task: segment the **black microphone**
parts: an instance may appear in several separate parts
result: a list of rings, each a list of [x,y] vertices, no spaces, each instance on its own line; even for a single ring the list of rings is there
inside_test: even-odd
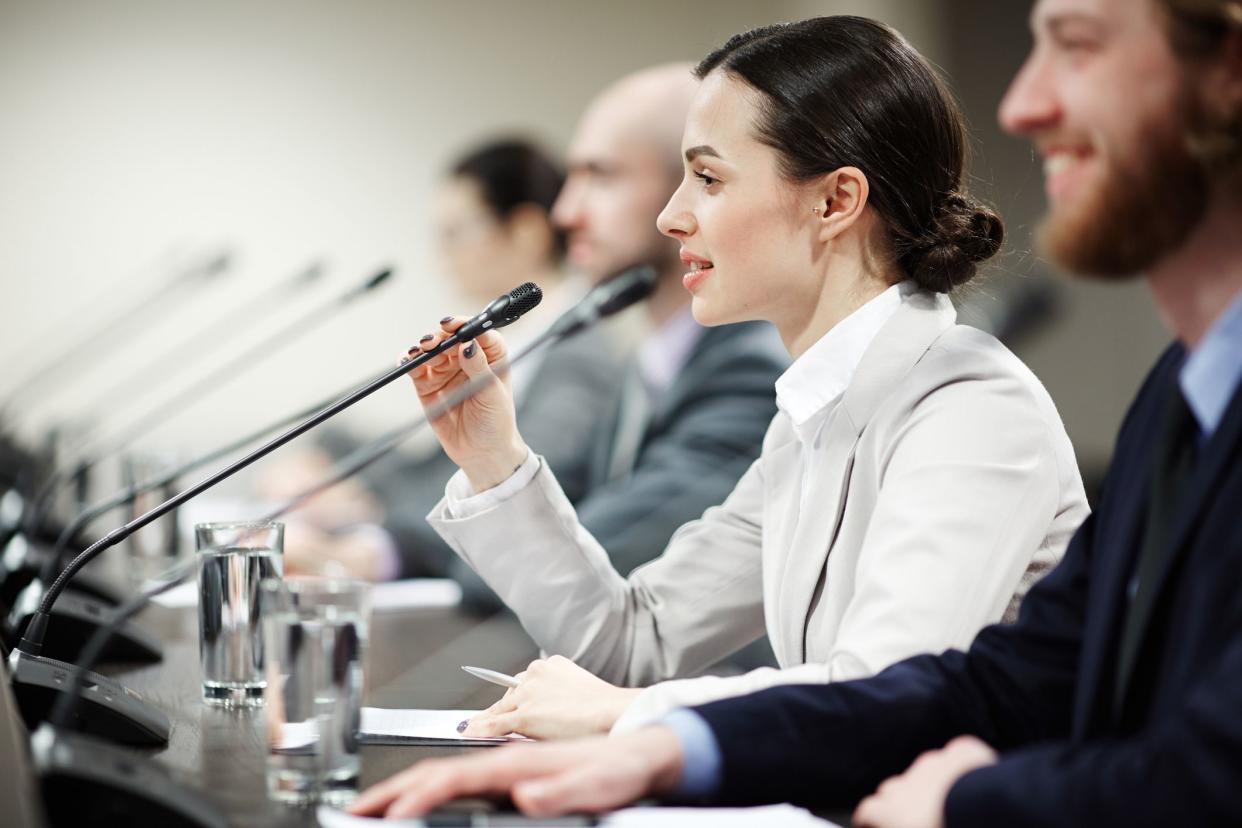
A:
[[[562,315],[544,334],[549,337],[566,337],[594,323],[601,318],[611,315],[648,297],[654,291],[658,277],[655,268],[643,265],[629,268],[600,283],[569,311]]]
[[[138,303],[122,310],[104,322],[89,329],[87,333],[76,338],[72,347],[64,350],[28,374],[10,390],[0,408],[0,412],[7,410],[21,397],[53,378],[58,370],[68,367],[80,370],[84,355],[94,360],[103,354],[109,341],[115,346],[118,332],[127,334],[142,330],[140,326],[128,327],[133,320],[148,312],[185,287],[201,285],[227,272],[231,265],[231,255],[226,251],[184,270],[152,292],[144,292]]]
[[[71,561],[47,590],[38,610],[31,619],[19,644],[9,657],[15,692],[28,725],[41,720],[57,696],[64,691],[63,681],[69,665],[40,655],[51,609],[68,582],[80,569],[104,551],[176,508],[233,475],[445,351],[478,335],[458,330],[432,349],[392,369],[379,378],[330,405],[231,464],[104,536]],[[95,728],[111,738],[149,744],[167,743],[167,727],[151,727],[152,720],[159,713],[139,699],[126,698],[127,708],[123,710],[112,704],[118,695],[113,692],[94,699],[94,707],[83,710],[84,727]],[[477,325],[482,330],[503,327],[538,305],[543,295],[534,283],[526,283],[508,294],[509,300],[494,312],[485,311]],[[145,711],[133,710],[134,705],[150,708]]]
[[[323,492],[359,473],[385,456],[425,425],[477,394],[505,373],[512,364],[553,342],[570,337],[603,318],[614,314],[650,296],[656,285],[657,271],[649,265],[629,268],[599,284],[537,337],[510,357],[492,365],[493,373],[473,379],[439,400],[425,411],[423,417],[397,427],[353,451],[336,464],[336,469],[332,474],[298,494],[264,517],[264,521],[274,521]]]
[[[227,821],[216,806],[198,792],[177,782],[164,768],[149,759],[70,730],[87,727],[80,713],[83,699],[114,683],[89,671],[108,649],[107,641],[134,614],[147,605],[152,598],[178,584],[194,571],[194,560],[181,563],[163,575],[160,582],[119,608],[112,617],[89,638],[81,659],[68,678],[66,691],[59,697],[46,722],[31,736],[31,750],[47,815],[52,824],[79,824],[83,814],[90,814],[94,824],[162,825],[180,828],[225,828]]]

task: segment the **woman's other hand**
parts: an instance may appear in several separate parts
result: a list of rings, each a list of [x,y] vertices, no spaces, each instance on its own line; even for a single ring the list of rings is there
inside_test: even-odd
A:
[[[508,746],[447,759],[427,759],[363,792],[348,810],[352,814],[395,817],[420,816],[447,802],[459,797],[508,794],[523,813],[533,816],[550,816],[574,812],[598,812],[612,810],[648,796],[659,796],[672,791],[681,778],[683,757],[680,742],[671,728],[655,726],[622,737],[589,739],[567,743]]]

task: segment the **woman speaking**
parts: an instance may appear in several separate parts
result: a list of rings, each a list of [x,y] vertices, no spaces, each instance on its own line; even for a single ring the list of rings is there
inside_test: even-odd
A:
[[[867,676],[913,654],[966,646],[984,624],[1010,618],[1031,580],[1054,564],[1088,509],[1070,442],[1047,391],[1027,368],[992,336],[956,323],[948,292],[967,283],[1002,244],[1002,220],[963,191],[966,134],[958,107],[926,60],[888,26],[857,17],[830,17],[758,29],[734,37],[698,64],[701,85],[684,131],[684,179],[658,220],[660,231],[680,241],[695,318],[705,326],[764,319],[776,326],[794,362],[776,384],[779,409],[757,460],[724,503],[679,530],[660,557],[623,579],[583,527],[544,461],[529,451],[515,425],[513,399],[499,383],[433,423],[441,444],[460,468],[429,520],[447,541],[506,602],[550,659],[533,664],[503,699],[470,723],[466,736],[518,732],[541,738],[579,735],[642,723],[668,710],[787,682],[827,682]],[[500,335],[490,333],[412,373],[424,405],[452,386],[487,373],[506,350]],[[694,677],[767,631],[780,667],[728,677]],[[430,350],[465,320],[456,317],[422,346]]]

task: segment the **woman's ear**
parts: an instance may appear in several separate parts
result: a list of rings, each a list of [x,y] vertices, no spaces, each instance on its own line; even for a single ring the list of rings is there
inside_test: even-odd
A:
[[[816,200],[811,208],[818,223],[818,239],[825,242],[836,239],[858,221],[868,201],[869,187],[865,174],[857,167],[842,167],[823,177],[818,185],[814,186],[811,191]]]

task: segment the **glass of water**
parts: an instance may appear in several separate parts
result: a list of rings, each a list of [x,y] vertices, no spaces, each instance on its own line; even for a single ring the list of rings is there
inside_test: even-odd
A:
[[[281,576],[284,524],[272,522],[199,523],[195,528],[196,544],[199,566],[199,608],[203,695],[206,703],[229,707],[257,707],[263,704],[264,672],[263,636],[260,621],[260,585],[263,579]]]
[[[266,707],[268,747],[267,782],[269,796],[280,801],[302,804],[316,800],[337,806],[345,804],[356,795],[360,764],[358,733],[364,685],[364,664],[369,618],[369,584],[354,579],[297,577],[281,580],[272,579],[263,583],[263,622],[266,656]]]
[[[134,589],[143,589],[154,579],[181,560],[182,548],[177,520],[178,510],[174,510],[129,537],[124,543],[127,557],[126,564],[127,575]],[[162,474],[168,464],[146,455],[128,455],[120,462],[123,485],[130,488],[144,484]],[[157,489],[140,495],[129,504],[127,519],[132,520],[177,494],[178,488],[174,480]]]

